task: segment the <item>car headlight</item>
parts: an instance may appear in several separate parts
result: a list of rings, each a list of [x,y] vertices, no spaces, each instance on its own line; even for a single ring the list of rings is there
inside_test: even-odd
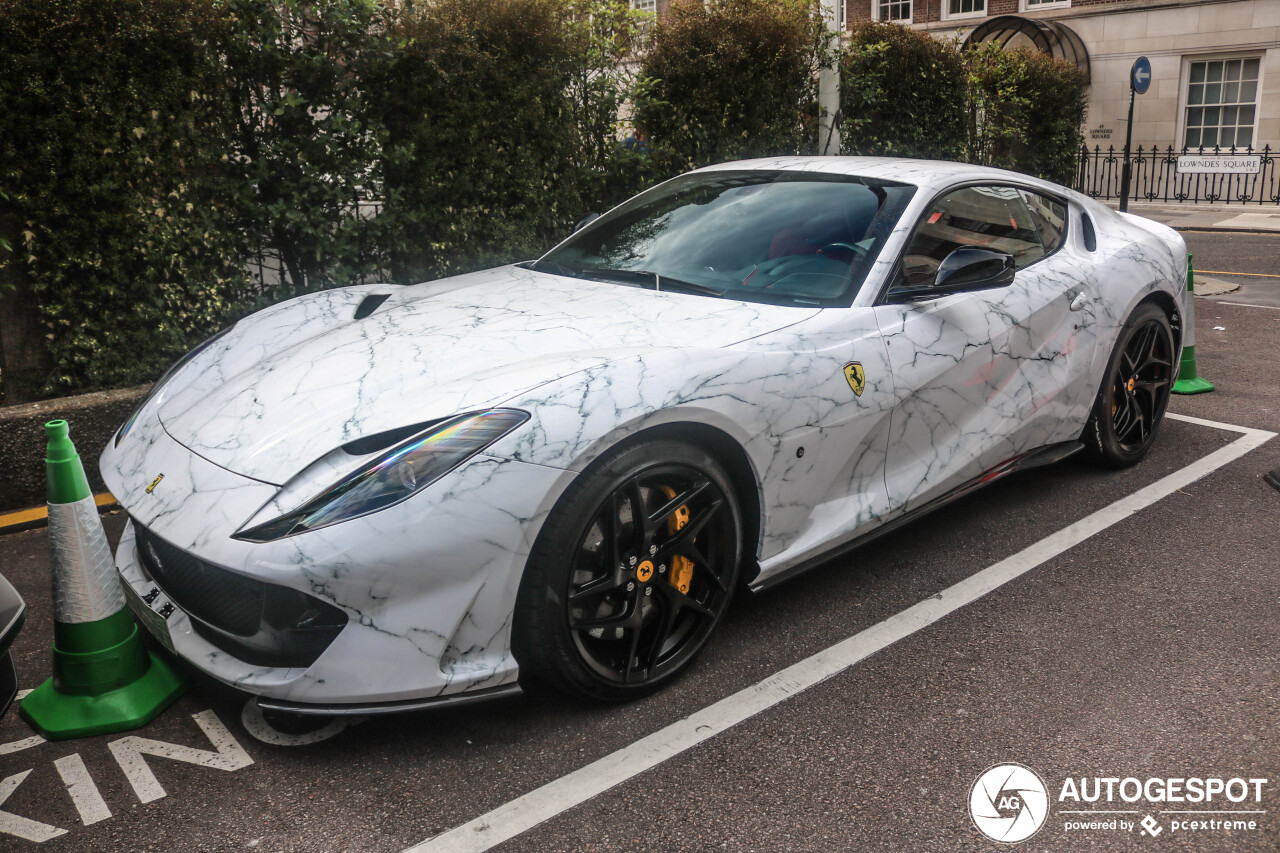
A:
[[[183,356],[175,363],[155,382],[128,419],[116,433],[113,446],[118,447],[121,442],[128,434],[141,412],[160,390],[165,383],[183,367],[234,328],[233,324],[210,337]]]
[[[265,523],[237,532],[233,538],[255,542],[267,542],[370,514],[401,502],[429,485],[528,419],[528,414],[519,410],[496,409],[453,418],[403,442],[326,489],[295,510]]]

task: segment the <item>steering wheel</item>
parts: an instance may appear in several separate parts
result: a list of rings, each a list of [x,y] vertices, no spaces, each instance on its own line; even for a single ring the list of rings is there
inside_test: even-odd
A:
[[[852,258],[851,262],[857,262],[862,260],[867,254],[867,248],[856,244],[852,244],[845,242],[833,242],[825,245],[818,250],[818,254],[827,255],[829,249],[840,249],[847,250],[852,253]]]

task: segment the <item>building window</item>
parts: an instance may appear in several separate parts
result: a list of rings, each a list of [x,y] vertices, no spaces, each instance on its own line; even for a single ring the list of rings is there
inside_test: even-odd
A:
[[[873,0],[873,5],[874,18],[879,21],[890,22],[911,22],[913,18],[912,0]]]
[[[945,0],[945,17],[963,17],[986,15],[986,0]]]
[[[655,15],[657,10],[656,6],[657,0],[630,0],[630,4],[631,8],[637,11],[646,12]]]
[[[1069,7],[1071,0],[1021,0],[1022,6],[1022,11],[1033,11],[1045,8],[1050,8]]]
[[[1260,66],[1260,58],[1217,59],[1191,62],[1189,68],[1184,143],[1185,147],[1247,147],[1253,144]]]

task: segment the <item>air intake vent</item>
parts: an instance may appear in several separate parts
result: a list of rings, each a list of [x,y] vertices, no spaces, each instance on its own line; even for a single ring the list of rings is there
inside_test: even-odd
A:
[[[368,294],[361,302],[357,308],[354,315],[354,319],[359,320],[363,319],[369,316],[389,298],[390,294]]]

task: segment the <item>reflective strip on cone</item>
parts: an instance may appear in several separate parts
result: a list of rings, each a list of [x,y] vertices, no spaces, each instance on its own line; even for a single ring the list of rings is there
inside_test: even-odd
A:
[[[111,551],[98,514],[98,509],[92,497],[70,503],[49,505],[49,532],[52,550],[54,621],[65,624],[78,624],[98,621],[115,614],[127,606],[117,575]]]
[[[1185,314],[1183,348],[1186,349],[1195,347],[1195,316],[1194,287],[1192,275],[1188,275],[1187,287],[1185,291],[1186,301],[1184,313]]]

